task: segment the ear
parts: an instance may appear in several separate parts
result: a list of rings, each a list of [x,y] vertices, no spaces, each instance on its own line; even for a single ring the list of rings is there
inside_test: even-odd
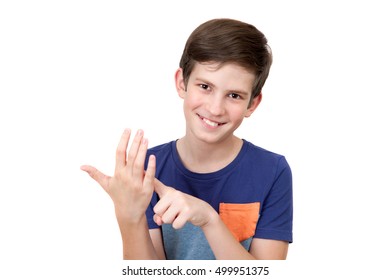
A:
[[[186,91],[185,86],[183,75],[183,71],[182,68],[180,68],[176,71],[175,76],[175,83],[177,91],[180,97],[184,99]]]
[[[245,115],[245,117],[250,117],[253,112],[254,112],[261,102],[262,98],[262,94],[260,91],[260,94],[252,100],[250,106],[249,106]]]

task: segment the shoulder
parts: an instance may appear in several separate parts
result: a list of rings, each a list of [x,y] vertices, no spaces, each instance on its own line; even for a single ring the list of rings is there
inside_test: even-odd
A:
[[[280,169],[289,168],[289,165],[284,155],[279,154],[263,148],[256,145],[244,139],[244,145],[246,146],[245,161],[257,168],[266,169],[272,168],[273,169]]]
[[[162,150],[171,149],[172,143],[176,141],[171,141],[166,143],[165,143],[157,145],[157,146],[152,147],[147,150],[150,152],[157,152]]]
[[[155,155],[157,162],[157,173],[163,166],[167,165],[171,166],[176,161],[174,160],[175,154],[174,156],[175,150],[175,145],[176,141],[174,140],[169,142],[152,147],[148,149],[147,154],[147,158],[151,155]]]
[[[243,170],[242,172],[257,182],[261,182],[264,188],[270,188],[277,181],[283,180],[283,187],[287,187],[291,185],[292,177],[291,169],[284,155],[273,152],[270,151],[244,140],[247,147],[242,160],[241,166]]]
[[[175,141],[171,141],[169,142],[152,147],[148,149],[147,153],[150,155],[152,154],[157,156],[158,155],[168,154],[172,153],[172,152],[174,145]]]

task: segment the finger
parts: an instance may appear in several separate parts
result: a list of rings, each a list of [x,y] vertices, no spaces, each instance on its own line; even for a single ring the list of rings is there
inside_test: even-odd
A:
[[[135,177],[136,178],[143,178],[143,177],[145,173],[144,171],[145,167],[145,162],[148,145],[148,141],[146,138],[142,138],[144,139],[141,139],[141,144],[140,146],[134,162],[133,169],[133,174]],[[151,185],[153,182],[152,180]]]
[[[153,218],[154,222],[158,225],[160,226],[164,223],[163,222],[160,216],[156,214],[153,216]]]
[[[165,185],[160,181],[156,178],[154,180],[154,189],[155,191],[158,195],[161,200],[172,188]]]
[[[144,187],[149,187],[153,188],[154,186],[154,182],[156,167],[156,159],[154,155],[150,155],[149,157],[147,170],[146,171],[144,179]]]
[[[188,221],[188,217],[185,215],[181,213],[175,218],[175,219],[172,223],[172,227],[175,229],[179,229],[183,227],[187,222]]]
[[[172,205],[161,215],[162,214],[160,213],[155,213],[157,214],[162,217],[161,218],[162,222],[168,224],[172,224],[176,218],[179,214],[179,209],[176,209],[178,208]]]
[[[131,131],[130,129],[125,129],[122,135],[119,143],[117,147],[116,154],[116,164],[115,169],[118,170],[122,168],[126,165],[126,153],[128,145],[129,139],[130,139]]]
[[[140,147],[143,136],[143,132],[142,130],[138,130],[137,133],[134,138],[131,146],[128,153],[127,162],[127,166],[132,170],[134,162],[138,153],[139,147]]]
[[[163,215],[171,204],[172,201],[170,197],[167,196],[163,198],[165,199],[160,199],[155,205],[153,208],[153,212],[161,217],[163,216]]]
[[[80,167],[81,169],[82,170],[88,173],[91,178],[92,178],[98,183],[105,189],[107,189],[110,177],[104,174],[95,168],[91,166],[87,165],[84,165]]]

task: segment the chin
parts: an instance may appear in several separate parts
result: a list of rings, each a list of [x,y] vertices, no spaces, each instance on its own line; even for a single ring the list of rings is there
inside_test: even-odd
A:
[[[223,142],[228,139],[233,137],[233,134],[231,133],[228,134],[224,133],[212,133],[214,132],[208,133],[201,132],[199,133],[195,133],[195,137],[202,142],[212,145],[217,144]]]

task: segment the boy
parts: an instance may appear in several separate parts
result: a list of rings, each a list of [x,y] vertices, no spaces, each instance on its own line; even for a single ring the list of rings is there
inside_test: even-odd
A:
[[[150,149],[141,129],[137,132],[126,156],[127,147],[130,137],[130,131],[125,129],[117,149],[114,177],[108,177],[90,165],[81,167],[103,187],[112,198],[122,237],[124,259],[286,259],[288,246],[292,239],[292,181],[290,168],[284,157],[265,150],[235,136],[234,131],[238,128],[245,117],[250,117],[261,102],[263,86],[267,78],[272,61],[272,55],[265,36],[252,25],[232,19],[214,19],[201,24],[188,38],[175,78],[177,92],[183,100],[186,123],[186,132],[182,138]]]

